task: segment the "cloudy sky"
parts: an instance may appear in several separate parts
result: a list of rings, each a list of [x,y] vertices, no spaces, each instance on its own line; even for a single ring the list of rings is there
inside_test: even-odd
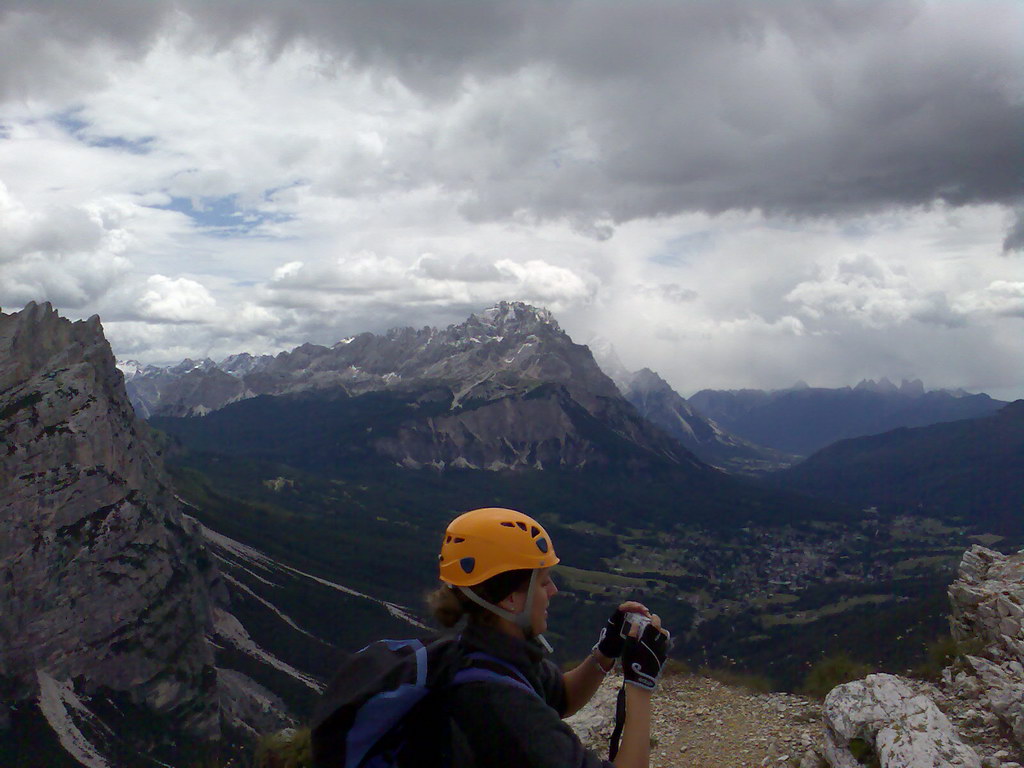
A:
[[[49,300],[69,318],[99,314],[117,356],[151,362],[287,349],[306,341],[329,344],[358,331],[453,323],[504,298],[548,306],[577,341],[610,339],[629,368],[655,368],[686,396],[701,388],[782,387],[800,379],[822,386],[853,384],[862,378],[922,378],[928,387],[962,387],[1007,398],[1024,397],[1024,7],[1020,0],[714,0],[492,0],[480,2],[324,0],[0,0],[0,308],[13,312],[31,300]]]

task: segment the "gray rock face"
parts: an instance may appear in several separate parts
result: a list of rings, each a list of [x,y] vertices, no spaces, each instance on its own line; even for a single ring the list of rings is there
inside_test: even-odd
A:
[[[0,675],[15,701],[39,697],[39,679],[52,679],[86,693],[103,689],[123,694],[197,737],[214,738],[220,731],[213,652],[204,638],[210,623],[210,581],[216,574],[193,525],[183,519],[160,464],[133,413],[98,318],[74,323],[59,317],[48,304],[29,304],[21,313],[0,316]]]
[[[455,386],[458,402],[491,381],[550,382],[566,385],[583,400],[599,397],[619,397],[614,383],[602,372],[585,346],[574,344],[548,311],[518,302],[505,302],[470,317],[466,322],[443,329],[396,328],[383,335],[363,333],[329,347],[307,344],[275,356],[233,355],[221,363],[187,361],[168,369],[149,368],[132,377],[128,384],[129,396],[140,415],[186,416],[201,415],[243,398],[264,394],[276,395],[339,387],[350,394],[407,386],[411,382],[437,382]]]
[[[960,565],[958,579],[950,586],[948,592],[951,604],[951,630],[953,637],[966,652],[963,662],[947,671],[947,678],[960,692],[979,701],[979,707],[994,713],[1011,729],[1017,744],[1024,747],[1024,553],[1008,556],[977,545],[965,552]]]
[[[518,387],[507,387],[504,392],[490,386],[485,394],[477,391],[447,412],[424,419],[411,419],[400,426],[396,435],[377,439],[373,445],[375,452],[411,469],[425,466],[501,470],[600,467],[641,468],[652,460],[681,465],[703,466],[671,439],[652,427],[620,398],[594,398],[560,385],[544,384],[525,393]],[[589,400],[587,408],[579,400]]]
[[[838,686],[829,693],[824,703],[825,741],[825,756],[832,768],[860,768],[867,753],[877,756],[881,768],[981,768],[981,760],[975,752],[961,740],[948,719],[927,696],[916,694],[913,689],[898,677],[886,674],[872,674],[864,679]]]

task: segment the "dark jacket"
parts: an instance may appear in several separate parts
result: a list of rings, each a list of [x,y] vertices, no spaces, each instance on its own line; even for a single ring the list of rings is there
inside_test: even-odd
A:
[[[450,692],[449,710],[452,727],[453,768],[603,768],[611,765],[584,748],[573,730],[560,719],[566,710],[566,692],[562,674],[537,644],[517,639],[491,628],[470,624],[462,633],[461,644],[465,653],[482,651],[513,665],[530,681],[536,692],[536,696],[520,688],[496,682],[471,682],[456,687]]]

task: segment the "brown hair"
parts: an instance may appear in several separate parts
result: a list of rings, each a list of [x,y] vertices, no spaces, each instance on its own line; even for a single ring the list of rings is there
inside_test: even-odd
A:
[[[452,628],[465,617],[472,621],[483,624],[491,624],[497,619],[496,615],[474,602],[463,594],[459,589],[444,584],[426,596],[427,603],[434,617],[443,627]],[[478,585],[468,587],[489,603],[495,604],[514,592],[526,589],[533,571],[528,568],[500,573]]]

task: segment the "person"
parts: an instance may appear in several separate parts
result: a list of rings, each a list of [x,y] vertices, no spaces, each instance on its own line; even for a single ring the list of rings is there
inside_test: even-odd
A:
[[[532,690],[487,680],[463,683],[450,689],[446,712],[450,720],[453,768],[512,766],[519,768],[594,768],[601,766],[636,768],[649,766],[651,695],[666,656],[668,633],[660,628],[660,620],[639,602],[625,602],[615,609],[586,660],[564,674],[545,656],[551,650],[543,635],[548,626],[548,606],[558,591],[550,571],[559,561],[550,537],[540,523],[519,511],[500,508],[482,508],[460,515],[447,526],[439,558],[441,586],[428,598],[435,617],[445,628],[462,627],[459,639],[463,654],[484,654],[524,677]],[[618,657],[622,656],[625,681],[625,720],[615,761],[607,762],[585,748],[563,718],[576,712],[589,701]],[[622,629],[636,624],[628,634]]]

